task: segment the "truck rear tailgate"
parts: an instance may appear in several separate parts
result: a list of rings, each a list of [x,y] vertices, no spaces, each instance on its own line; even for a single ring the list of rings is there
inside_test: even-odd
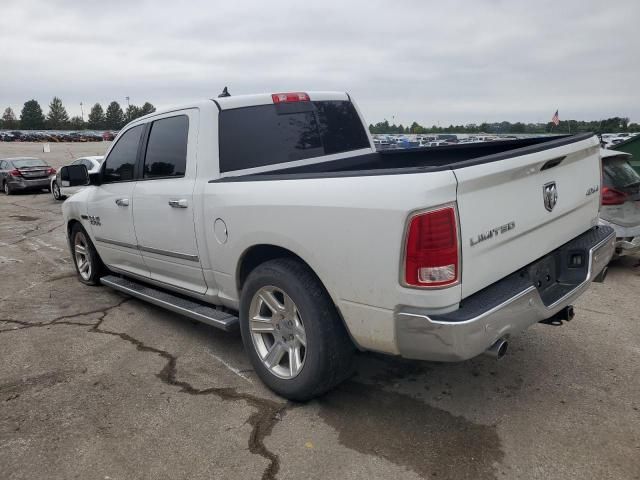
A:
[[[597,224],[600,196],[600,167],[599,142],[595,136],[567,138],[560,146],[545,145],[528,147],[508,152],[503,158],[487,163],[477,158],[475,164],[454,170],[458,183],[457,199],[460,220],[462,264],[462,298],[467,297],[550,252]]]

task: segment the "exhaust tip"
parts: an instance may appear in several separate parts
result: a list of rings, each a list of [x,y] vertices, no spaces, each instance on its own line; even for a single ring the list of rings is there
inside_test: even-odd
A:
[[[498,348],[497,357],[499,359],[500,359],[506,355],[508,348],[508,342],[506,341],[502,341]]]
[[[506,355],[508,348],[508,341],[504,338],[496,341],[489,349],[485,351],[485,355],[492,357],[498,360],[502,358]]]

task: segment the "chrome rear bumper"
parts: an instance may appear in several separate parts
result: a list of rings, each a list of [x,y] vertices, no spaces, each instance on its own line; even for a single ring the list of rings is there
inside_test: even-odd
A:
[[[459,310],[445,315],[430,315],[423,310],[410,307],[400,307],[395,314],[396,341],[402,357],[438,361],[461,361],[480,355],[499,339],[515,334],[538,322],[548,319],[573,302],[588,288],[590,284],[605,268],[614,254],[615,244],[615,231],[609,227],[599,226],[578,237],[551,254],[559,255],[580,250],[588,253],[588,262],[585,274],[575,286],[558,298],[544,299],[537,287],[527,275],[528,266],[464,300]]]

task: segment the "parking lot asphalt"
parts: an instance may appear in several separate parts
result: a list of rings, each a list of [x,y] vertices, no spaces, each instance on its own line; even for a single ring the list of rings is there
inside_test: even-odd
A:
[[[0,196],[0,479],[135,479],[263,478],[268,479],[340,478],[349,479],[640,479],[640,257],[630,257],[613,262],[605,284],[595,284],[576,304],[576,319],[560,327],[537,325],[511,340],[509,354],[501,361],[483,357],[456,364],[417,362],[371,354],[359,355],[356,375],[335,391],[307,404],[291,404],[269,392],[252,371],[238,334],[227,334],[101,287],[87,287],[77,282],[64,235],[60,206],[48,193]],[[105,144],[52,145],[52,154],[39,154],[56,166],[83,154],[99,154]],[[41,145],[0,143],[0,156],[36,155]]]

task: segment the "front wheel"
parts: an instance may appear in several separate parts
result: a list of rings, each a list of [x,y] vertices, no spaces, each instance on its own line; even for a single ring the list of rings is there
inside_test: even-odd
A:
[[[80,281],[88,285],[100,285],[99,279],[105,273],[105,268],[94,246],[85,230],[80,224],[76,223],[73,227],[71,233],[71,249],[75,267]]]
[[[284,258],[265,262],[250,273],[242,290],[240,302],[240,326],[244,345],[257,374],[266,385],[281,396],[296,401],[305,401],[326,392],[348,377],[352,372],[353,357],[355,349],[329,296],[317,277],[305,264],[293,259]]]

